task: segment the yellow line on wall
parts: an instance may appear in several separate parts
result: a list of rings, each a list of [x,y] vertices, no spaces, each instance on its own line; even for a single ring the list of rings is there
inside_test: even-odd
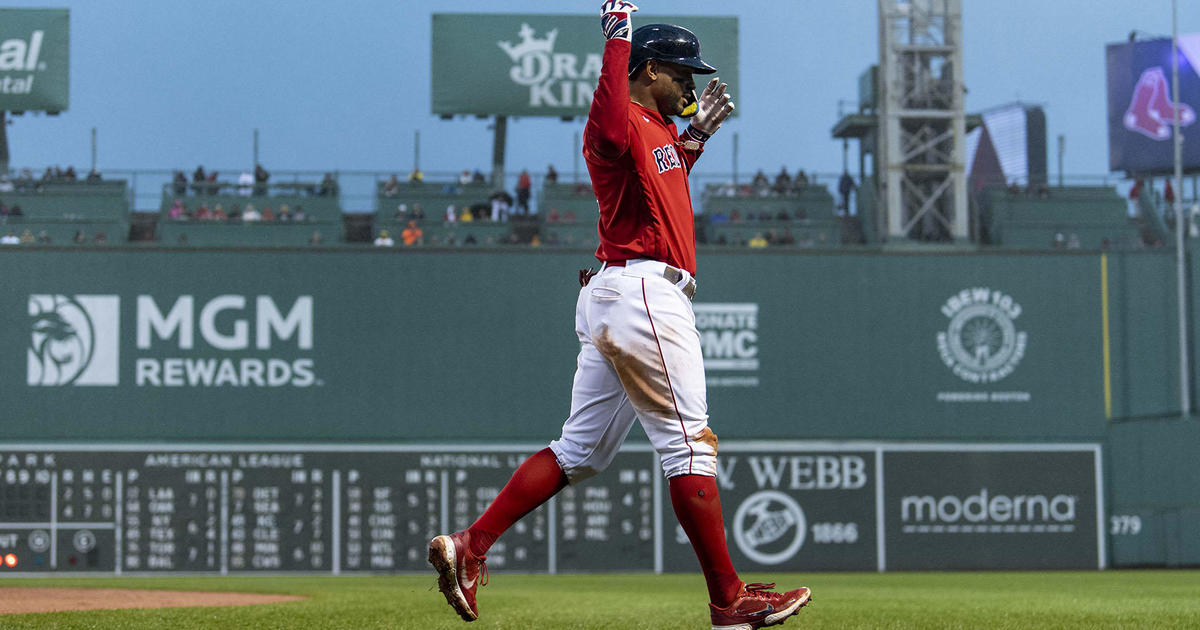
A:
[[[1107,254],[1101,254],[1101,285],[1102,319],[1103,374],[1104,384],[1104,402],[1106,419],[1112,419],[1111,357],[1110,339],[1109,296],[1108,263]]]

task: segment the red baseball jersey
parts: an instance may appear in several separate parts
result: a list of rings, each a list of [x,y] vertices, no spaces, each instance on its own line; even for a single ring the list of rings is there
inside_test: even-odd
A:
[[[658,260],[695,274],[695,222],[687,176],[703,149],[687,150],[671,119],[630,100],[627,69],[631,43],[618,38],[608,40],[605,47],[599,84],[594,96],[584,134],[583,152],[600,210],[599,231],[600,243],[595,256],[602,261],[619,261],[638,258]]]

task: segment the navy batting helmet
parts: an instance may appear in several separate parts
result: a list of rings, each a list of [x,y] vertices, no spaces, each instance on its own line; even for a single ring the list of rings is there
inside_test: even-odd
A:
[[[653,59],[673,63],[691,68],[697,74],[714,74],[717,69],[701,60],[699,41],[693,32],[680,26],[665,24],[649,24],[637,28],[632,35],[632,45],[628,68],[628,73],[632,77],[646,61]]]

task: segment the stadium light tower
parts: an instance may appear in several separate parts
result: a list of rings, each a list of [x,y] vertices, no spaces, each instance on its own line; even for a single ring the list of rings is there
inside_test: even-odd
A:
[[[969,233],[965,170],[965,117],[962,78],[961,0],[879,0],[880,66],[880,103],[879,198],[882,202],[880,231],[890,240],[967,240]]]

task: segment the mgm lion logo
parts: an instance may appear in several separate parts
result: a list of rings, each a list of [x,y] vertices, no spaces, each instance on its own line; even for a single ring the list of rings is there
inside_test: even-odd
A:
[[[790,560],[802,546],[806,537],[807,524],[803,510],[791,496],[777,490],[762,490],[751,495],[738,507],[733,520],[733,532],[736,544],[749,559],[764,565],[776,565]]]
[[[1024,356],[1028,339],[1027,333],[1016,329],[1015,321],[1022,315],[1022,308],[1010,295],[984,287],[963,290],[951,297],[943,304],[941,311],[949,320],[948,329],[937,334],[937,346],[942,362],[963,380],[972,383],[991,383],[999,381],[1011,374]]]
[[[117,385],[117,328],[119,304],[117,296],[93,296],[31,295],[28,304],[31,332],[30,342],[27,352],[27,384],[31,386],[95,385]]]

